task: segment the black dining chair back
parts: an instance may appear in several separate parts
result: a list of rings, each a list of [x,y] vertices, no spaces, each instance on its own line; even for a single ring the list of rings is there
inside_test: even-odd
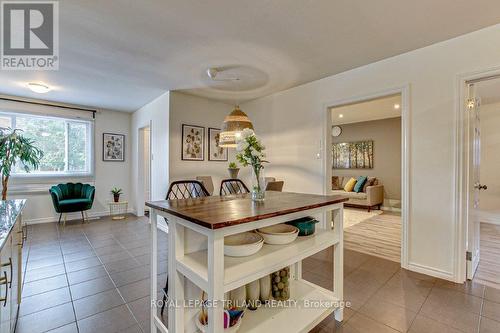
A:
[[[220,191],[219,193],[221,196],[237,194],[243,194],[248,193],[250,192],[246,185],[245,186],[244,182],[239,179],[226,179],[221,181]]]
[[[166,196],[166,200],[183,199],[202,197],[205,197],[210,195],[208,191],[200,181],[194,180],[182,180],[180,181],[176,181],[172,182],[169,188]]]
[[[167,200],[184,199],[210,196],[209,193],[201,182],[196,180],[182,180],[172,182],[167,192],[166,199]],[[167,279],[166,284],[163,290],[163,300],[161,310],[161,315],[163,315],[168,293],[168,276]],[[168,221],[165,217],[165,221],[168,225]]]

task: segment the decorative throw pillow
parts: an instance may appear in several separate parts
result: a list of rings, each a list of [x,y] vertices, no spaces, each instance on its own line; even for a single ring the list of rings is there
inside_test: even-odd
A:
[[[332,190],[340,190],[341,188],[341,181],[342,179],[338,176],[332,176]]]
[[[358,193],[363,191],[364,185],[367,181],[367,177],[365,176],[359,176],[357,180],[356,184],[354,188],[354,192]]]
[[[355,178],[351,178],[347,183],[344,188],[345,191],[348,192],[352,192],[357,181]]]
[[[363,187],[363,192],[366,193],[367,187],[370,186],[374,186],[377,180],[375,177],[369,177],[365,183]]]

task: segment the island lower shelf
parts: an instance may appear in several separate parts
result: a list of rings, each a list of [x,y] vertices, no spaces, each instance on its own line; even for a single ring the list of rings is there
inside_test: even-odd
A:
[[[298,237],[294,242],[284,245],[271,245],[265,244],[261,250],[252,256],[244,257],[232,257],[224,256],[224,291],[227,292],[249,283],[286,266],[289,266],[325,249],[338,243],[339,237],[334,230],[325,230],[319,229],[315,234],[310,236]],[[203,290],[207,291],[208,285],[208,255],[206,250],[183,255],[185,256],[177,259],[177,268],[180,273],[187,277]]]
[[[245,314],[238,332],[272,332],[277,330],[277,323],[279,323],[279,330],[283,332],[308,332],[334,311],[339,305],[338,300],[334,297],[333,292],[319,287],[304,280],[290,280],[291,297],[288,306],[270,307],[263,306],[255,311],[246,310]],[[292,301],[297,301],[296,307]]]

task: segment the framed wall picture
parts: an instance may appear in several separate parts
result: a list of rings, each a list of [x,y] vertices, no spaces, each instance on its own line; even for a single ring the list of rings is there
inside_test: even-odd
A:
[[[220,134],[221,130],[214,128],[208,128],[208,161],[228,161],[228,149],[219,146]]]
[[[199,161],[204,161],[204,147],[205,129],[204,127],[182,124],[182,145],[181,158],[182,160]]]
[[[333,144],[333,169],[372,169],[374,161],[374,144],[372,140],[365,141],[336,143]]]
[[[125,135],[112,133],[103,133],[103,161],[124,162],[125,160]]]

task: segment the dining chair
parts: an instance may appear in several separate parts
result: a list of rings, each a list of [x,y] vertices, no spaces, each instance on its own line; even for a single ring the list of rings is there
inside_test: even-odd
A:
[[[245,186],[244,182],[239,179],[226,179],[221,181],[220,189],[219,193],[221,196],[237,194],[243,194],[248,193],[250,192],[246,185]]]
[[[284,181],[271,181],[273,182],[268,182],[266,187],[266,191],[277,191],[282,192],[283,187],[284,185]]]
[[[196,179],[197,180],[201,182],[210,195],[213,195],[214,189],[213,181],[211,176],[197,176]]]
[[[181,180],[172,182],[169,188],[166,196],[166,200],[185,199],[211,196],[207,190],[201,182],[197,180]],[[161,310],[161,315],[163,315],[164,310],[168,293],[168,275],[165,287],[163,289],[163,298]],[[165,221],[168,225],[168,221],[165,217]]]

